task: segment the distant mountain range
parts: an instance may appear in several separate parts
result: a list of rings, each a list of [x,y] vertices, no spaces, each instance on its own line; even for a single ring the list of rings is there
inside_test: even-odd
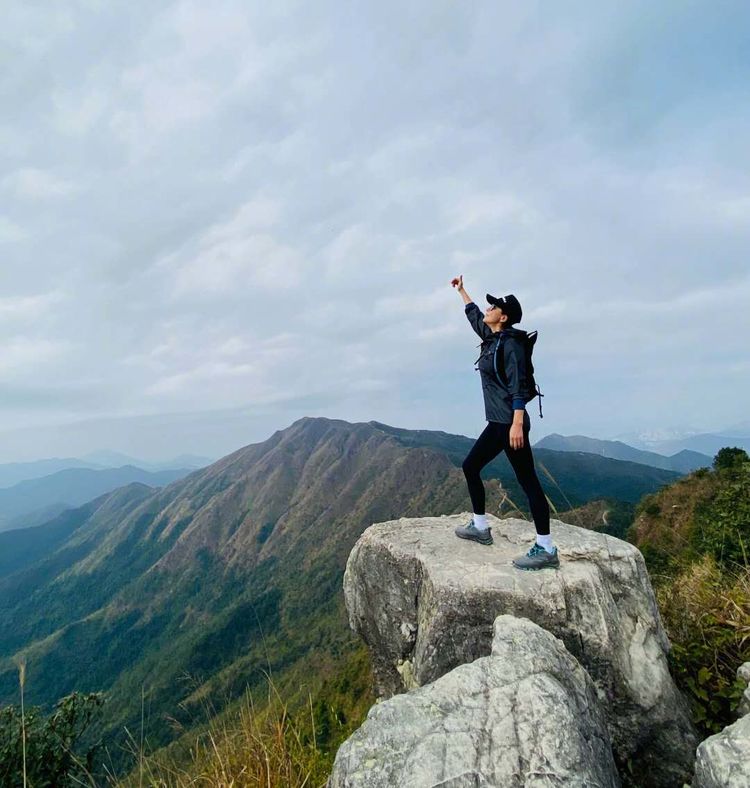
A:
[[[135,481],[154,487],[159,487],[192,473],[192,469],[178,469],[153,472],[129,465],[118,468],[107,468],[99,470],[77,467],[64,469],[43,477],[26,480],[8,488],[0,489],[0,532],[39,524],[67,508],[79,506],[103,494]]]
[[[44,459],[27,462],[17,462],[0,464],[0,488],[11,487],[21,482],[46,476],[62,470],[77,468],[85,468],[93,470],[102,469],[109,466],[88,462],[79,458],[68,457],[64,458],[54,458]]]
[[[212,463],[214,459],[197,455],[183,454],[167,461],[153,462],[138,459],[119,452],[102,450],[86,454],[81,459],[98,465],[102,467],[121,467],[125,465],[133,465],[140,468],[153,471],[168,470],[176,468],[184,468],[195,469],[207,466]]]
[[[443,432],[400,429],[375,421],[354,424],[335,419],[305,417],[273,435],[156,489],[136,479],[97,498],[91,483],[85,494],[94,499],[36,526],[0,533],[0,704],[17,702],[18,678],[14,657],[23,651],[28,661],[25,694],[27,704],[49,704],[73,690],[108,692],[103,715],[87,734],[93,740],[102,735],[112,755],[125,759],[123,726],[140,732],[142,690],[147,701],[144,734],[151,746],[165,745],[202,718],[205,697],[218,705],[238,697],[247,687],[263,686],[269,670],[277,686],[298,694],[318,680],[313,663],[334,673],[361,644],[349,631],[341,587],[346,560],[357,538],[373,522],[404,517],[450,514],[471,509],[461,464],[475,439]],[[680,477],[676,472],[584,452],[564,452],[540,447],[534,454],[545,491],[558,510],[574,507],[593,522],[608,523],[607,507],[586,505],[605,498],[632,503]],[[527,503],[503,454],[484,470],[489,511],[496,512],[504,490],[523,509]],[[61,477],[56,494],[73,485],[73,476]],[[81,469],[61,473],[108,473]]]
[[[750,452],[750,422],[743,422],[727,429],[715,432],[697,432],[677,429],[639,433],[626,433],[615,436],[634,447],[666,455],[671,455],[683,451],[691,451],[700,453],[714,457],[722,447],[738,447]]]
[[[10,487],[21,482],[46,476],[62,470],[77,468],[85,468],[93,470],[100,470],[108,468],[118,468],[129,465],[149,471],[184,469],[191,470],[208,465],[214,460],[194,455],[182,455],[169,461],[154,463],[139,460],[117,452],[101,451],[88,454],[81,458],[70,457],[41,459],[36,461],[6,463],[0,464],[0,488]]]
[[[700,467],[712,467],[712,457],[701,453],[684,449],[669,457],[654,452],[638,449],[620,441],[602,440],[579,435],[567,436],[554,433],[546,436],[533,445],[535,449],[542,448],[570,452],[585,452],[614,459],[625,460],[680,473],[688,473]]]

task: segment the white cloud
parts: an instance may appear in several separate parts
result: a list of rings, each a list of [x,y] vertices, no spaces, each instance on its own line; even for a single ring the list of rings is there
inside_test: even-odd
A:
[[[52,291],[52,292],[27,296],[8,296],[0,298],[0,322],[23,321],[30,321],[38,319],[66,298],[62,291]]]
[[[35,168],[21,168],[2,179],[2,185],[13,190],[19,198],[31,200],[43,200],[68,195],[75,190],[76,186],[71,181],[57,176],[51,172]]]
[[[209,362],[198,367],[160,378],[146,389],[146,395],[178,394],[185,395],[198,383],[209,383],[213,387],[220,387],[225,383],[227,378],[246,378],[256,371],[252,364],[239,364],[233,365],[218,361],[220,362]]]
[[[104,90],[98,89],[85,90],[78,86],[74,88],[58,89],[51,94],[51,102],[53,106],[51,121],[55,129],[65,134],[82,137],[92,131],[94,126],[105,114],[109,102]]]
[[[71,344],[64,340],[54,340],[43,338],[16,336],[5,340],[2,354],[0,354],[0,371],[3,375],[17,377],[30,373],[43,376],[48,372],[46,368],[50,362],[55,362],[70,350]]]
[[[162,279],[173,300],[186,296],[214,298],[233,294],[250,292],[257,288],[265,291],[288,290],[301,283],[306,263],[298,250],[277,240],[273,233],[281,215],[281,206],[277,201],[262,197],[245,202],[239,207],[231,218],[211,225],[194,240],[184,245],[180,249],[157,260],[154,269]]]
[[[455,219],[450,228],[450,232],[459,232],[475,226],[490,223],[510,223],[528,225],[532,225],[537,217],[536,211],[513,193],[473,193],[464,197],[454,210]]]
[[[726,370],[735,384],[721,405],[727,422],[744,419],[744,393],[750,381],[743,357],[747,323],[748,196],[741,173],[747,170],[747,86],[715,42],[736,37],[738,22],[715,8],[679,15],[680,36],[694,45],[676,48],[663,18],[645,3],[564,9],[516,3],[380,3],[352,10],[333,4],[163,1],[144,14],[135,3],[82,3],[44,13],[19,0],[5,16],[0,38],[13,62],[0,78],[5,114],[0,140],[4,155],[0,321],[10,374],[21,374],[29,385],[5,391],[0,424],[124,413],[196,410],[262,403],[282,427],[294,410],[469,432],[482,421],[481,394],[471,367],[476,343],[450,279],[462,273],[469,293],[483,305],[485,292],[518,294],[525,311],[522,326],[540,330],[538,368],[546,395],[543,429],[580,432],[644,430],[669,422],[719,418],[705,407],[716,385],[700,369]],[[721,355],[704,337],[721,331]],[[697,73],[712,77],[703,87],[683,75]],[[663,392],[644,404],[643,391]]]
[[[22,241],[27,237],[27,233],[21,225],[11,220],[6,217],[0,216],[0,243],[16,243]]]

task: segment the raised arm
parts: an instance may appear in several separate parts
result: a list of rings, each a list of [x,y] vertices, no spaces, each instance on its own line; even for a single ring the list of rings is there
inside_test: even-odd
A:
[[[475,332],[484,340],[493,337],[492,329],[483,322],[484,315],[465,290],[463,284],[462,275],[455,278],[451,282],[452,286],[456,287],[464,302],[465,306],[465,314]]]

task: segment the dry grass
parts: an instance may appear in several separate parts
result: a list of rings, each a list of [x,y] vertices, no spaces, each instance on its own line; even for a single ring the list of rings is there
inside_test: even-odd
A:
[[[497,506],[498,514],[501,517],[516,517],[520,519],[528,519],[521,508],[509,495],[506,489],[501,486],[500,490],[502,497]],[[570,503],[559,485],[552,475],[540,461],[536,459],[535,464],[542,468],[544,472],[555,485],[568,503]],[[559,520],[560,514],[549,497],[545,492],[545,497],[549,505],[551,511]],[[510,508],[503,511],[506,503],[510,504]]]
[[[23,784],[24,788],[27,786],[26,740],[25,718],[24,697],[24,692],[26,673],[26,658],[22,656],[18,663],[19,673],[20,696],[21,706],[22,740]]]
[[[642,503],[651,500],[658,503],[658,511],[650,514],[647,507],[641,506],[641,510],[633,525],[633,542],[638,545],[648,543],[660,549],[682,551],[688,544],[687,536],[691,528],[696,507],[702,501],[709,499],[717,487],[718,482],[714,474],[699,474],[694,472],[677,480],[655,493],[644,497]]]
[[[686,643],[697,639],[705,643],[710,642],[712,634],[722,630],[733,634],[732,640],[740,652],[750,651],[750,569],[746,567],[731,571],[720,568],[712,555],[705,555],[668,583],[659,586],[656,591],[657,601],[671,640]],[[719,662],[720,656],[717,652],[714,660]]]
[[[707,554],[682,571],[669,583],[664,583],[656,589],[657,603],[672,646],[669,656],[670,668],[678,685],[690,701],[693,719],[703,736],[713,735],[734,721],[745,683],[736,676],[739,666],[750,659],[750,568],[744,567],[728,570],[719,566],[713,555]]]
[[[324,788],[330,765],[326,756],[318,748],[315,741],[314,718],[310,706],[310,723],[313,731],[312,742],[306,741],[302,729],[302,720],[289,714],[287,704],[281,699],[270,676],[266,674],[268,685],[267,703],[258,711],[250,692],[246,690],[236,709],[221,715],[210,714],[207,730],[196,734],[187,759],[179,759],[159,753],[149,756],[144,753],[142,737],[136,738],[126,729],[129,750],[136,760],[137,766],[126,777],[109,776],[108,784],[122,788],[157,786],[161,788],[184,788],[188,786],[210,786],[214,788]]]

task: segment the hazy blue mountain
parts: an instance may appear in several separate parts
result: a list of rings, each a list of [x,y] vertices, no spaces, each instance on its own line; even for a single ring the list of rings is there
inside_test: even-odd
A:
[[[677,429],[652,430],[640,433],[624,433],[615,437],[634,447],[668,456],[683,451],[689,451],[696,452],[713,457],[721,448],[735,446],[750,451],[750,431],[747,423],[743,422],[729,429],[713,432],[699,432]]]
[[[665,441],[658,444],[658,451],[665,453],[672,453],[685,450],[698,452],[714,456],[722,447],[738,447],[750,452],[750,436],[735,436],[716,433],[702,433],[685,438]]]
[[[8,519],[0,529],[0,533],[16,529],[25,529],[45,524],[64,511],[73,507],[62,503],[53,503]]]
[[[682,473],[688,473],[700,467],[711,467],[713,457],[686,450],[681,451],[669,457],[653,452],[638,449],[620,441],[604,440],[578,435],[568,436],[552,433],[533,444],[535,448],[543,448],[558,451],[585,452],[615,459],[624,460]]]
[[[215,459],[189,454],[182,454],[170,460],[155,462],[138,459],[122,453],[108,450],[100,450],[83,455],[82,461],[95,463],[100,467],[116,468],[126,465],[131,465],[151,471],[168,470],[177,468],[186,469],[195,469],[206,466],[212,463]]]
[[[136,481],[155,487],[159,487],[192,473],[192,469],[179,469],[153,472],[127,465],[120,468],[93,470],[85,468],[69,468],[40,478],[23,481],[9,488],[0,489],[0,532],[24,525],[23,515],[30,515],[33,522],[38,524],[39,517],[33,513],[48,507],[75,507],[124,485]]]
[[[73,468],[103,469],[105,465],[76,458],[50,458],[31,461],[0,464],[0,488],[7,488],[24,481],[50,475],[58,471]]]
[[[746,420],[730,426],[724,430],[721,430],[716,434],[737,436],[750,437],[750,420]]]

